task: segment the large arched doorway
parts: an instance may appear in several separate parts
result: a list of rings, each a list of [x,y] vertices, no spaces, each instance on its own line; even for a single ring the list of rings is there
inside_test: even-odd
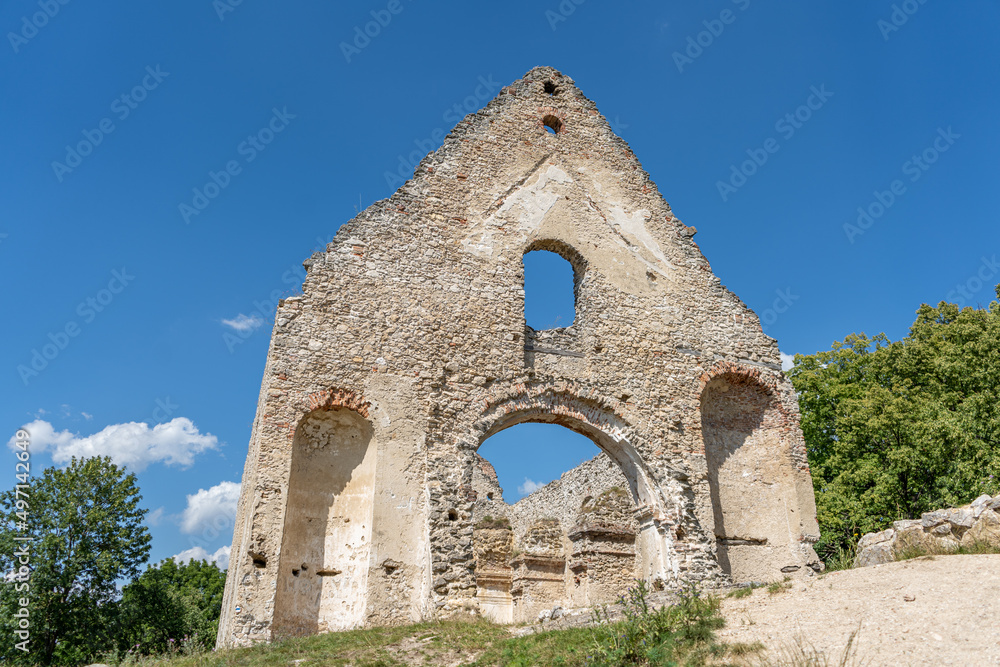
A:
[[[275,595],[273,628],[275,636],[303,635],[355,627],[364,622],[373,522],[376,451],[370,423],[356,412],[346,408],[310,411],[299,423],[293,440],[283,536]]]
[[[545,406],[530,407],[521,402],[516,411],[507,406],[482,432],[476,448],[503,430],[528,422],[554,424],[583,435],[600,449],[601,453],[512,505],[505,503],[492,466],[477,454],[473,462],[473,543],[477,596],[481,613],[500,622],[534,621],[540,611],[558,606],[573,607],[613,602],[637,577],[662,585],[676,576],[677,564],[666,506],[649,470],[624,432],[628,429],[615,414],[567,397],[548,397]]]

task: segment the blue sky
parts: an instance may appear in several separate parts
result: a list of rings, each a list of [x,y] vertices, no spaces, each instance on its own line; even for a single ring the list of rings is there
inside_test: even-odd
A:
[[[948,299],[986,305],[997,282],[1000,130],[1000,42],[994,37],[1000,10],[997,0],[771,4],[753,0],[680,3],[517,2],[446,5],[407,0],[341,3],[184,0],[169,3],[9,0],[0,7],[0,115],[4,149],[0,155],[0,307],[6,313],[0,367],[5,376],[0,421],[11,436],[21,424],[36,423],[35,471],[76,454],[108,452],[137,471],[154,536],[153,560],[198,547],[214,554],[231,540],[231,509],[242,471],[264,364],[275,300],[300,288],[302,262],[360,208],[389,195],[458,120],[535,65],[552,65],[575,79],[633,149],[679,217],[699,230],[696,238],[718,276],[761,316],[785,353],[813,353],[855,331],[904,336],[920,303]],[[508,500],[524,479],[543,482],[590,453],[552,455],[504,474]],[[489,455],[500,468],[517,459],[512,445]],[[379,20],[375,37],[359,38],[367,23]]]

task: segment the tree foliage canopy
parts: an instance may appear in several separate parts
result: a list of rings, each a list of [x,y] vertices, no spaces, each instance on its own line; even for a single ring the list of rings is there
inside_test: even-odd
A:
[[[193,561],[180,565],[170,558],[157,565],[149,568],[139,577],[124,588],[119,613],[119,648],[122,653],[131,651],[147,655],[165,653],[179,648],[181,643],[208,649],[215,644],[226,575],[213,562]]]
[[[148,556],[150,537],[143,520],[145,514],[134,475],[113,464],[109,458],[73,459],[66,469],[50,468],[28,482],[27,509],[18,506],[16,488],[0,494],[0,572],[9,573],[21,567],[14,554],[24,543],[15,538],[30,536],[29,578],[24,589],[11,582],[0,588],[0,662],[39,664],[77,664],[88,660],[113,642],[105,611],[118,598],[117,580],[136,576]],[[30,643],[28,653],[15,648],[14,615],[21,599],[29,599]]]
[[[998,493],[1000,476],[1000,304],[992,302],[988,309],[963,308],[942,301],[937,307],[921,306],[909,333],[903,340],[892,342],[884,335],[852,334],[829,350],[812,355],[797,355],[789,375],[799,396],[803,428],[814,483],[821,536],[817,549],[827,558],[836,550],[852,546],[863,533],[883,529],[894,520],[919,517],[924,511],[967,503],[982,493]]]

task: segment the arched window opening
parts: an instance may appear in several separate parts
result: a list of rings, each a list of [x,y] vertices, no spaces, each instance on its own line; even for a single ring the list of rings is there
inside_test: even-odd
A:
[[[480,611],[497,622],[535,621],[540,613],[558,606],[571,607],[613,602],[639,574],[636,505],[629,481],[620,467],[588,438],[560,425],[544,423],[522,423],[494,434],[483,443],[476,456],[472,484],[476,499],[473,508],[473,544]]]
[[[526,325],[537,331],[567,327],[574,323],[576,314],[575,281],[574,267],[566,259],[554,252],[543,250],[534,250],[523,255],[525,302],[524,310]]]

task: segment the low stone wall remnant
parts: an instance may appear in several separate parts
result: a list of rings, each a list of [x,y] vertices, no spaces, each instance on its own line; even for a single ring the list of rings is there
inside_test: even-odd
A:
[[[976,545],[984,544],[1000,548],[1000,495],[993,497],[983,494],[970,504],[957,508],[941,509],[922,514],[920,520],[902,520],[893,522],[893,527],[880,532],[866,533],[859,542],[854,567],[864,567],[896,561],[899,555],[916,550],[936,553],[957,551],[960,547],[971,548]]]

